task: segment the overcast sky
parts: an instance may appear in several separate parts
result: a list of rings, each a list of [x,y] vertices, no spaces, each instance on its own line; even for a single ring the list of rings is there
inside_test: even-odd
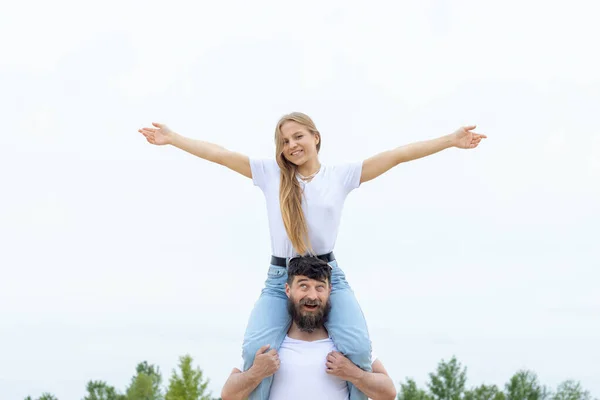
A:
[[[210,141],[257,158],[274,156],[273,131],[279,116],[295,110],[313,117],[323,137],[322,163],[360,160],[402,144],[447,134],[466,123],[489,136],[475,151],[453,149],[398,167],[355,191],[347,199],[335,253],[367,317],[375,349],[397,385],[410,376],[423,386],[439,361],[455,355],[468,369],[468,387],[485,383],[503,386],[518,369],[531,369],[552,389],[565,378],[577,379],[598,398],[600,394],[600,249],[600,73],[597,43],[600,33],[595,2],[500,1],[496,2],[436,0],[392,2],[314,1],[292,2],[270,1],[172,2],[110,1],[95,4],[63,0],[9,2],[0,15],[0,101],[3,129],[0,150],[0,399],[12,400],[52,392],[61,400],[82,399],[88,379],[101,379],[123,391],[141,360],[160,365],[166,382],[180,355],[189,354],[210,380],[209,387],[216,397],[232,368],[239,363],[244,327],[266,277],[271,250],[263,194],[246,178],[172,148],[150,146],[136,130],[156,120],[185,135]]]

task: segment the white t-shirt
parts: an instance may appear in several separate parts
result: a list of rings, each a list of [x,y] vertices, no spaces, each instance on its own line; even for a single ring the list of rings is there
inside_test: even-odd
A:
[[[347,381],[326,373],[326,360],[329,353],[337,350],[331,338],[313,341],[305,341],[293,339],[286,335],[279,350],[280,367],[273,377],[269,400],[303,400],[307,399],[316,400],[349,400]],[[372,353],[372,363],[377,359]],[[243,361],[241,370],[243,370]]]
[[[344,202],[349,193],[360,186],[360,179],[362,171],[362,162],[357,162],[332,166],[321,165],[321,169],[313,179],[307,183],[299,180],[304,189],[302,205],[307,225],[309,238],[313,251],[318,255],[333,251],[337,236]],[[266,200],[271,240],[272,255],[285,258],[297,255],[288,237],[284,226],[279,201],[280,169],[275,159],[250,159],[253,183],[263,191]]]

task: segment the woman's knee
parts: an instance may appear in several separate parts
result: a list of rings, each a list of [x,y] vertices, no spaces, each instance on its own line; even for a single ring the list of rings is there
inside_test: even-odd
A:
[[[367,330],[351,329],[345,329],[340,335],[339,331],[337,335],[331,334],[337,349],[354,363],[360,367],[366,370],[371,368],[371,363],[372,349],[371,342]]]
[[[348,341],[345,345],[345,350],[348,355],[360,359],[370,358],[372,349],[371,342],[368,336],[361,336]]]
[[[371,341],[368,339],[350,344],[349,352],[347,356],[350,360],[362,369],[368,371],[372,371],[372,350]]]

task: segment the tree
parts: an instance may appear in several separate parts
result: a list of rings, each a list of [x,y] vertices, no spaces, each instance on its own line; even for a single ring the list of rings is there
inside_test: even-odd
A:
[[[169,387],[164,400],[211,400],[211,396],[205,393],[209,380],[203,381],[203,374],[200,368],[193,369],[192,364],[192,357],[188,355],[180,357],[179,368],[182,375],[178,375],[174,369],[169,383]]]
[[[576,382],[572,380],[568,380],[561,383],[558,387],[556,393],[552,396],[552,400],[592,400],[590,393],[582,388],[580,382]]]
[[[86,389],[88,392],[87,396],[82,399],[85,400],[127,400],[126,396],[118,394],[114,387],[107,385],[107,383],[102,381],[89,381],[86,387]]]
[[[149,364],[145,361],[137,365],[136,370],[137,374],[133,377],[130,386],[127,388],[126,395],[127,400],[163,400],[161,388],[162,377],[159,368]]]
[[[462,365],[454,357],[448,362],[442,361],[438,364],[437,373],[429,373],[430,381],[428,385],[434,400],[461,400],[464,394],[464,389],[466,381],[466,367],[462,369]]]
[[[398,400],[431,400],[431,396],[426,393],[423,389],[419,389],[416,384],[414,380],[408,377],[406,384],[401,384],[400,388],[400,392],[397,397]]]
[[[507,400],[544,400],[548,397],[548,393],[547,389],[539,384],[537,376],[533,371],[521,370],[511,377],[510,381],[505,385],[506,396]]]
[[[37,399],[40,400],[58,400],[55,396],[49,393],[44,393]]]
[[[489,385],[482,385],[480,386],[465,392],[464,400],[505,400],[506,397],[502,391],[495,385],[487,386]]]

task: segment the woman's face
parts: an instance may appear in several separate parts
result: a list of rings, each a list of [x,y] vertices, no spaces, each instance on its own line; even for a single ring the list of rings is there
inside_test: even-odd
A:
[[[318,134],[312,134],[305,126],[294,121],[285,121],[280,129],[283,142],[283,155],[288,161],[298,166],[302,165],[313,158],[318,156],[317,145],[320,139]]]

